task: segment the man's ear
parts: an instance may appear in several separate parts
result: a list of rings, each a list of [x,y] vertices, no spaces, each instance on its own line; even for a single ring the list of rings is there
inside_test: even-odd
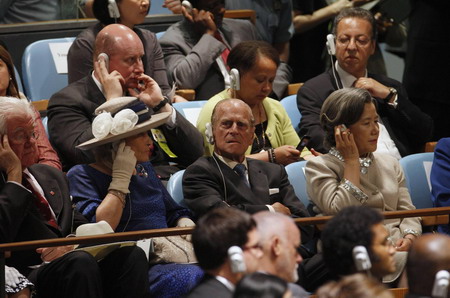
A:
[[[282,244],[280,238],[276,236],[275,235],[272,239],[271,244],[271,249],[274,255],[277,256],[281,255],[282,253]]]

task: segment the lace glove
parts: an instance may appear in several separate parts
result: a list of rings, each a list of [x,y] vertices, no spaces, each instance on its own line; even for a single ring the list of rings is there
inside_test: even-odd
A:
[[[116,155],[114,159],[112,173],[112,180],[109,187],[109,190],[116,190],[125,194],[129,193],[129,185],[131,177],[135,169],[136,164],[137,160],[135,156],[134,151],[128,146],[126,146],[124,141],[122,141],[119,146],[117,150]]]
[[[185,217],[181,217],[177,222],[177,227],[191,227],[195,226],[195,223],[190,219]],[[187,234],[185,235],[180,235],[181,237],[190,242],[191,242],[192,238],[191,234]]]
[[[9,267],[5,265],[5,281],[6,285],[8,285],[13,288],[17,286],[18,285],[20,281],[20,277],[23,275],[13,267]]]

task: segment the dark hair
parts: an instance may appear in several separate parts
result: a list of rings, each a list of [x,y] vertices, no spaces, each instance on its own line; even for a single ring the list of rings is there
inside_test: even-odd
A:
[[[327,147],[335,146],[336,144],[334,133],[334,127],[344,123],[348,127],[359,120],[367,103],[374,103],[376,107],[376,101],[373,99],[368,91],[364,89],[354,88],[344,88],[335,91],[328,96],[322,106],[320,114],[320,120],[321,126],[325,133],[324,144]]]
[[[7,88],[6,92],[6,96],[17,97],[15,98],[20,98],[17,81],[15,76],[14,65],[11,56],[4,45],[0,44],[0,58],[6,65],[11,79]]]
[[[241,76],[252,68],[256,64],[259,57],[264,57],[268,58],[274,62],[278,67],[280,63],[279,55],[277,51],[268,43],[264,41],[259,41],[254,40],[250,41],[245,41],[240,43],[234,47],[231,50],[227,60],[227,63],[230,68],[236,68],[239,72]]]
[[[340,22],[341,21],[346,18],[357,18],[365,20],[371,25],[372,29],[372,37],[371,35],[372,40],[376,40],[377,38],[377,27],[375,19],[372,13],[369,11],[365,9],[358,7],[354,7],[352,8],[348,8],[341,10],[339,14],[335,17],[333,25],[333,35],[336,36],[337,32],[337,27]]]
[[[233,297],[236,298],[252,298],[256,297],[263,298],[282,298],[288,289],[288,283],[282,279],[277,276],[272,275],[258,272],[254,272],[256,273],[249,274],[243,277],[238,283],[235,290]]]
[[[204,9],[204,7],[201,7],[199,8],[200,3],[202,0],[189,0],[189,1],[191,4],[193,8],[201,9]],[[221,0],[220,3],[220,4],[225,5],[225,0]],[[211,1],[209,0],[203,0],[203,2],[202,4],[205,4],[205,1]]]
[[[338,281],[333,281],[326,284],[318,289],[317,294],[317,298],[345,298],[349,297],[356,298],[392,298],[393,296],[388,289],[385,288],[383,284],[373,278],[361,273],[360,273],[347,276]]]
[[[215,269],[219,267],[224,263],[228,256],[228,249],[232,246],[236,246],[243,247],[248,241],[248,233],[252,230],[256,228],[256,223],[249,214],[232,207],[220,207],[210,211],[200,218],[192,234],[192,241],[196,256],[199,264],[202,269],[207,270]]]
[[[370,259],[374,261],[374,255],[372,251],[373,234],[371,229],[375,225],[383,222],[383,217],[381,213],[376,210],[366,206],[350,206],[343,209],[338,213],[328,222],[323,231],[321,236],[323,247],[323,255],[325,263],[328,268],[336,277],[349,274],[354,273],[355,269],[352,255],[352,251],[355,246],[362,245],[367,249]]]

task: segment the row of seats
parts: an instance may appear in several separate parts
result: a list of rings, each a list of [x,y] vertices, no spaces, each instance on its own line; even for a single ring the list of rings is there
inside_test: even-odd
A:
[[[417,209],[430,208],[434,207],[431,198],[431,188],[429,175],[434,156],[434,153],[428,152],[426,153],[420,153],[407,156],[400,159],[400,164],[405,172],[406,184],[411,196],[411,200]],[[305,206],[308,206],[310,202],[306,189],[305,166],[307,161],[300,161],[287,165],[286,169],[290,183],[293,187],[296,194]],[[176,202],[184,206],[185,206],[182,188],[182,178],[184,173],[184,169],[171,176],[167,186],[169,192]]]

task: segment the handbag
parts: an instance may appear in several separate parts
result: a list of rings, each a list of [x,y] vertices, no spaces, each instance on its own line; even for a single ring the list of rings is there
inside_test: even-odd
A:
[[[191,242],[185,239],[180,236],[168,236],[166,237],[160,237],[152,238],[152,243],[150,248],[149,261],[150,264],[167,263],[196,263],[197,261],[194,251],[193,246]]]

